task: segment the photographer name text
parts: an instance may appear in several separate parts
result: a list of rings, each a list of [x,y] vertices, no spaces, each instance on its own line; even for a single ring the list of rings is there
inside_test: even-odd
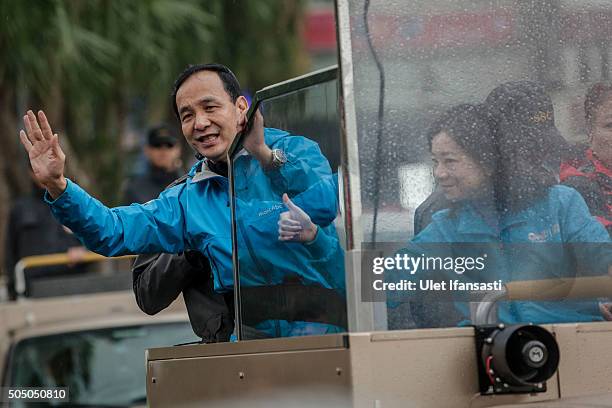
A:
[[[463,282],[457,279],[453,279],[444,281],[435,281],[431,279],[421,279],[416,281],[408,280],[401,280],[397,282],[386,282],[380,279],[373,281],[373,289],[377,291],[419,291],[468,291],[472,292],[483,291],[501,291],[504,287],[502,280],[498,280],[493,282]]]

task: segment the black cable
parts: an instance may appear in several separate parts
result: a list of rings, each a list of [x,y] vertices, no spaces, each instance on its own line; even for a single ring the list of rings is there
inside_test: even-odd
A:
[[[365,0],[364,5],[364,16],[365,32],[368,45],[379,73],[379,94],[378,117],[376,136],[376,146],[374,166],[374,203],[371,242],[376,242],[376,233],[377,227],[378,209],[380,201],[380,191],[381,173],[378,166],[381,164],[382,151],[383,147],[382,142],[382,136],[384,116],[385,81],[385,74],[382,64],[379,59],[373,44],[369,28],[368,17],[370,2],[369,0]]]

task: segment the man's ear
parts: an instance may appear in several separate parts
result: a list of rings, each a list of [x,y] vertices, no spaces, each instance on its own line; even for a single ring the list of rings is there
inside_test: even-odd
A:
[[[239,116],[238,125],[239,130],[240,132],[245,125],[246,123],[246,115],[248,111],[249,107],[248,102],[245,97],[241,95],[237,99],[235,103],[235,106],[237,110],[237,112]]]

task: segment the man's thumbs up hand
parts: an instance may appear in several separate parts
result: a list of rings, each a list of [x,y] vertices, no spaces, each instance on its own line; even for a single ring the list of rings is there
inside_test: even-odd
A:
[[[289,210],[280,214],[280,218],[278,222],[279,229],[278,230],[279,234],[278,239],[282,241],[309,242],[315,239],[318,229],[317,225],[313,224],[307,213],[305,212],[290,199],[286,193],[283,196],[283,202]]]

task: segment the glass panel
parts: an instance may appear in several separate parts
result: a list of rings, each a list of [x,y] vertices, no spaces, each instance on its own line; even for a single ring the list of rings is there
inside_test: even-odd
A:
[[[130,406],[146,403],[144,351],[149,348],[168,346],[197,341],[188,322],[180,322],[82,331],[30,338],[18,342],[14,347],[7,367],[9,375],[7,386],[14,388],[21,387],[69,387],[69,404],[81,406]],[[19,407],[30,406],[25,402],[14,401],[10,406]]]
[[[263,100],[260,106],[264,117],[266,143],[272,149],[280,149],[287,160],[282,166],[262,171],[260,165],[249,156],[238,153],[233,162],[234,184],[235,188],[237,249],[240,283],[242,322],[242,339],[312,335],[343,332],[346,327],[346,311],[343,251],[341,245],[342,229],[338,221],[338,168],[340,161],[337,80],[329,80],[300,90]],[[291,202],[282,202],[285,193]],[[293,228],[300,233],[293,236]]]
[[[352,62],[353,82],[343,82],[343,95],[354,96],[357,135],[347,134],[347,139],[357,138],[359,165],[359,188],[363,212],[354,215],[353,223],[362,227],[362,300],[386,303],[389,329],[439,326],[447,327],[474,323],[478,309],[485,321],[513,323],[595,321],[610,317],[608,300],[597,298],[611,294],[607,272],[612,262],[609,232],[612,224],[612,132],[603,129],[612,117],[612,87],[609,82],[612,24],[612,4],[599,1],[424,1],[338,1],[340,11],[348,7],[348,21],[340,21],[338,27],[350,27],[350,32],[340,32],[340,38],[350,36],[351,49],[344,49],[342,70],[349,69],[346,61]],[[482,313],[484,295],[487,299],[511,296],[521,301],[499,302],[491,314]]]

